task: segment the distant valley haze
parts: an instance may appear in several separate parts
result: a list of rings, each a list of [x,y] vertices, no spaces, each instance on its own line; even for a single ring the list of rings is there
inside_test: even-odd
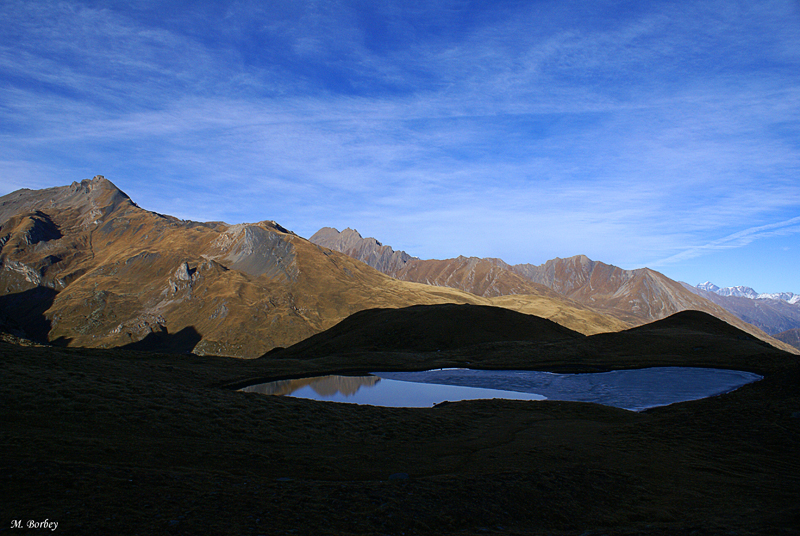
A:
[[[512,265],[542,265],[550,259],[582,256],[627,270],[647,267],[693,287],[709,280],[720,288],[746,286],[761,294],[800,293],[800,3],[788,0],[758,3],[721,1],[624,3],[504,2],[198,2],[144,3],[10,0],[0,5],[0,168],[0,197],[20,189],[56,188],[102,174],[145,209],[188,220],[238,223],[270,220],[306,239],[323,228],[352,229],[421,259],[495,258]]]

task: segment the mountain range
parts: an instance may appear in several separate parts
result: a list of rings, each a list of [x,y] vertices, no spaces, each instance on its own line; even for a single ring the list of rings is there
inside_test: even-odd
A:
[[[795,304],[800,303],[800,294],[795,294],[791,292],[771,293],[758,293],[752,287],[742,286],[725,287],[721,288],[707,280],[705,283],[698,284],[696,288],[700,290],[711,292],[722,296],[741,297],[753,299],[768,300],[778,300],[785,301],[791,304]]]
[[[350,231],[323,229],[307,241],[273,221],[236,224],[186,221],[142,209],[106,178],[98,176],[65,186],[40,190],[21,189],[0,198],[0,328],[13,336],[64,346],[119,347],[253,357],[275,348],[289,346],[329,328],[358,311],[378,307],[388,308],[449,303],[497,306],[549,319],[584,335],[618,331],[689,309],[705,311],[783,349],[790,347],[657,272],[648,269],[624,270],[582,256],[549,261],[542,266],[522,265],[511,266],[498,259],[460,258],[443,260],[420,260]]]
[[[510,265],[499,259],[491,258],[460,257],[443,260],[423,260],[402,251],[397,251],[373,238],[364,238],[355,230],[349,228],[341,231],[326,226],[310,237],[311,242],[346,254],[398,279],[460,289],[477,295],[510,297],[518,293],[536,293],[549,296],[554,294],[617,319],[631,327],[661,319],[677,312],[689,309],[707,312],[760,338],[764,338],[765,327],[770,327],[769,333],[775,334],[795,326],[793,316],[776,314],[785,323],[761,322],[754,326],[721,303],[718,295],[710,296],[685,284],[674,281],[660,273],[647,268],[626,270],[581,256],[552,259],[541,265],[525,264]],[[502,298],[495,298],[497,304],[502,303]],[[791,312],[795,306],[786,303]],[[784,329],[772,329],[779,324]]]
[[[275,347],[288,346],[326,329],[361,309],[444,303],[494,304],[492,299],[458,290],[397,280],[347,256],[313,244],[271,221],[231,225],[221,222],[192,222],[144,210],[103,176],[65,186],[40,190],[21,189],[0,198],[0,320],[3,330],[15,336],[66,346],[119,347],[255,357]],[[627,326],[623,322],[558,296],[545,288],[546,293],[503,299],[504,307],[547,317],[583,333],[620,330]]]
[[[789,336],[789,340],[793,340],[788,332],[792,330],[800,329],[800,301],[796,300],[799,296],[789,292],[777,294],[759,294],[749,287],[736,287],[720,288],[707,282],[696,287],[683,283],[685,288],[723,307],[741,319],[759,328],[778,339],[788,342],[785,337]]]

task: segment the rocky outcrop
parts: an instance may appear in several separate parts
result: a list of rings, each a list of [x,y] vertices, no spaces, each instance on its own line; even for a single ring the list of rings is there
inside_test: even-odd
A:
[[[214,242],[210,253],[205,255],[220,261],[231,269],[238,270],[256,277],[263,275],[270,278],[283,277],[289,280],[296,280],[298,272],[293,245],[283,238],[289,232],[271,222],[262,222],[258,224],[242,224],[229,226]]]
[[[332,227],[326,227],[321,229],[309,238],[312,243],[340,252],[367,264],[384,273],[395,277],[410,261],[419,260],[403,251],[395,251],[389,246],[383,245],[374,238],[363,238],[356,230],[348,228],[340,232]]]

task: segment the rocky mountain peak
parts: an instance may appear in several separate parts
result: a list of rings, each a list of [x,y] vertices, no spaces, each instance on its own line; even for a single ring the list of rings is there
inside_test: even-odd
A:
[[[88,193],[96,189],[117,190],[121,192],[113,183],[102,175],[97,175],[90,179],[84,179],[79,182],[75,180],[69,187],[76,192],[80,190],[86,193]]]
[[[273,220],[265,220],[257,223],[256,225],[270,230],[277,231],[281,233],[294,235],[295,233],[287,229],[275,221]]]
[[[75,216],[79,225],[89,225],[103,220],[118,210],[125,211],[132,208],[138,208],[125,193],[103,176],[98,175],[93,178],[74,182],[67,186],[37,190],[21,189],[0,198],[0,223],[21,212],[41,212],[52,216],[68,214]]]
[[[403,251],[395,251],[389,246],[384,246],[375,238],[363,238],[357,230],[348,228],[340,232],[334,228],[326,227],[321,229],[309,238],[310,242],[345,254],[363,262],[393,277],[414,257]]]

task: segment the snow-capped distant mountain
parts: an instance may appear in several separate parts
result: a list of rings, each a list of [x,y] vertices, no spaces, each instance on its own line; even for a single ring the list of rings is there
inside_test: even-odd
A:
[[[716,293],[721,288],[714,284],[709,281],[705,281],[707,282],[699,284],[695,287],[697,288],[705,291],[712,292]]]
[[[789,292],[785,292],[781,293],[772,293],[758,294],[757,299],[771,299],[787,301],[788,303],[793,304],[800,303],[800,294],[796,294]]]
[[[714,293],[723,296],[741,297],[753,299],[759,299],[778,300],[785,301],[791,304],[800,303],[800,294],[795,294],[791,292],[773,293],[758,293],[750,287],[742,286],[727,287],[721,288],[707,280],[705,283],[699,284],[695,288]]]
[[[727,287],[721,288],[716,291],[719,295],[738,297],[743,297],[752,299],[756,299],[759,295],[755,290],[749,287],[741,286],[735,286],[733,287]]]

